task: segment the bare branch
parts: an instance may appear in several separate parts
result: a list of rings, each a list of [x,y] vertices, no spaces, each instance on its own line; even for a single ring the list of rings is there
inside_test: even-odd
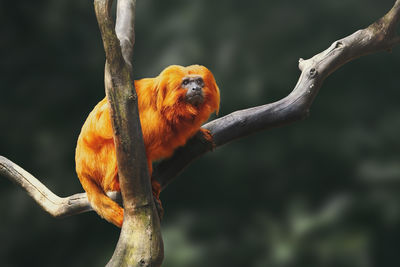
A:
[[[105,75],[106,92],[110,103],[116,144],[120,183],[125,206],[125,218],[119,242],[109,266],[127,265],[132,266],[158,266],[162,263],[163,252],[159,221],[152,197],[146,162],[137,105],[137,97],[133,86],[131,57],[133,53],[135,0],[119,0],[117,7],[117,26],[118,40],[110,13],[112,0],[95,0],[95,9],[102,36],[107,61]],[[153,178],[159,181],[164,189],[192,160],[216,147],[258,131],[285,125],[307,117],[309,110],[325,79],[338,68],[350,61],[362,56],[384,50],[390,50],[400,43],[400,37],[395,34],[400,17],[400,0],[397,0],[391,10],[383,17],[368,27],[334,42],[329,48],[307,60],[300,59],[298,68],[302,71],[294,90],[286,97],[273,103],[234,112],[204,125],[213,135],[214,144],[209,143],[200,132],[183,147],[177,150],[173,157],[163,161],[154,169]],[[0,173],[23,188],[43,209],[55,217],[62,217],[92,210],[85,194],[78,194],[65,198],[61,198],[54,194],[34,177],[14,163],[0,156]]]
[[[149,179],[145,179],[139,184],[134,184],[140,181],[139,177],[148,176],[147,163],[144,157],[145,153],[137,104],[137,97],[130,71],[126,64],[121,52],[121,46],[115,32],[113,23],[108,23],[111,19],[108,8],[111,7],[110,1],[95,0],[95,9],[101,31],[105,51],[107,60],[105,71],[105,85],[107,97],[109,101],[114,132],[114,138],[117,154],[119,177],[121,188],[126,188],[122,192],[125,206],[129,206],[123,192],[125,190],[130,199],[134,199],[142,201],[138,206],[145,206],[150,204],[154,199],[144,192],[151,192],[150,187]],[[124,22],[131,22],[120,17],[119,21]],[[123,28],[119,27],[127,30],[134,29],[130,27]],[[119,14],[130,14],[126,11]],[[120,33],[123,37],[128,35]],[[132,3],[131,8],[136,7]],[[127,7],[120,4],[119,7]]]
[[[160,266],[163,258],[163,245],[158,214],[153,199],[149,176],[145,150],[139,117],[137,98],[132,77],[132,66],[131,61],[134,39],[134,19],[136,0],[119,0],[117,7],[117,23],[118,39],[115,32],[110,13],[112,0],[95,0],[95,10],[102,37],[107,60],[105,70],[105,83],[106,93],[110,107],[117,159],[119,182],[124,205],[124,220],[119,240],[113,255],[107,266]],[[119,38],[121,38],[122,51],[121,48]]]
[[[123,66],[125,65],[124,60],[120,60],[123,58],[122,53],[120,47],[120,43],[116,35],[114,27],[114,23],[111,16],[111,8],[113,1],[111,0],[95,0],[94,3],[95,10],[103,42],[107,62],[114,67],[110,70],[116,71],[120,71]]]
[[[4,157],[0,156],[0,175],[5,177],[19,186],[24,190],[38,203],[40,207],[54,217],[61,218],[93,210],[85,193],[75,194],[71,196],[62,198],[56,195],[45,186],[41,182],[28,172],[16,164]],[[117,202],[121,203],[121,198],[119,192],[111,192],[107,195]]]
[[[397,0],[391,10],[383,17],[368,27],[340,40],[334,42],[329,48],[308,60],[299,59],[299,68],[302,72],[295,88],[288,96],[279,101],[273,103],[234,112],[223,117],[207,123],[203,127],[210,130],[214,137],[214,146],[206,141],[200,132],[183,147],[178,149],[173,157],[165,160],[155,167],[153,177],[162,183],[163,189],[193,160],[214,148],[255,132],[285,125],[307,117],[312,102],[322,84],[323,80],[330,74],[345,63],[363,55],[384,50],[389,50],[400,43],[400,36],[396,36],[396,29],[400,16],[400,0]],[[91,210],[86,202],[85,193],[77,194],[67,198],[61,198],[55,195],[30,174],[14,163],[3,157],[0,157],[0,173],[21,186],[31,195],[39,194],[46,197],[33,197],[41,206],[53,216],[62,217]],[[46,200],[50,203],[61,203],[59,208],[48,208],[49,204],[45,204]],[[97,8],[104,14],[108,14],[106,9]],[[31,193],[26,188],[34,188],[35,193]],[[80,200],[77,202],[65,200],[70,198]],[[39,182],[40,186],[29,186]],[[133,39],[126,44],[133,44]],[[80,204],[81,199],[84,203]],[[64,203],[68,203],[69,207]]]
[[[276,102],[235,112],[205,124],[203,127],[209,130],[213,136],[214,142],[213,146],[204,141],[200,132],[182,148],[178,149],[172,157],[161,162],[154,170],[152,178],[160,182],[163,189],[193,160],[216,147],[220,146],[258,131],[285,125],[306,118],[313,101],[326,78],[337,69],[346,63],[359,57],[384,50],[390,51],[392,47],[400,43],[399,38],[396,34],[396,30],[400,16],[400,0],[396,0],[394,7],[386,15],[369,26],[333,43],[329,48],[307,60],[299,59],[299,68],[302,72],[294,89],[288,96]]]
[[[133,51],[135,39],[134,29],[135,13],[134,11],[136,7],[136,1],[124,0],[118,0],[117,7],[116,25],[115,30],[116,30],[116,34],[120,42],[121,47],[123,56],[127,65],[132,69],[132,65],[131,61],[133,56]]]

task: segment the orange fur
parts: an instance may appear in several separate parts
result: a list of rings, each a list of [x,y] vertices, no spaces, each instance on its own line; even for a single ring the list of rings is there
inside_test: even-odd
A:
[[[135,81],[135,86],[138,97],[138,105],[148,165],[151,177],[153,161],[171,156],[176,148],[182,145],[199,130],[202,123],[207,120],[211,113],[219,110],[219,89],[211,72],[205,66],[195,65],[185,67],[174,65],[166,68],[156,78],[147,78]],[[112,191],[119,191],[118,172],[109,107],[106,97],[98,103],[85,121],[78,139],[76,150],[76,171],[82,185],[86,192],[93,208],[100,216],[119,227],[121,227],[123,219],[123,209],[106,195],[105,192]],[[187,102],[185,97],[187,89],[181,87],[183,78],[194,76],[201,76],[204,81],[203,94],[204,100],[201,104],[196,106]],[[153,193],[158,199],[160,191],[159,183],[152,181]]]

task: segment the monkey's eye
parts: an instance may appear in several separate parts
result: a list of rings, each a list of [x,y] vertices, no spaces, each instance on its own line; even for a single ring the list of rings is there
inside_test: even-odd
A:
[[[184,85],[188,85],[189,84],[189,80],[188,79],[184,79],[186,80],[183,80],[182,84]]]
[[[197,85],[200,85],[200,87],[203,83],[203,79],[202,78],[198,78],[196,81]]]

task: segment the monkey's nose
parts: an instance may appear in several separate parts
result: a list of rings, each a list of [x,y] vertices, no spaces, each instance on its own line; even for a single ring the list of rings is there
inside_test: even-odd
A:
[[[200,87],[192,87],[191,90],[193,93],[200,93],[202,88]]]

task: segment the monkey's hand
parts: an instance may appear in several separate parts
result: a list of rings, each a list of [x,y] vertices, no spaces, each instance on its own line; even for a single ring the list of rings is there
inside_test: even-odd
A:
[[[211,150],[213,150],[217,147],[216,146],[214,142],[213,137],[211,133],[208,129],[202,128],[201,127],[198,133],[199,134],[197,134],[201,142],[207,145],[209,145]]]

